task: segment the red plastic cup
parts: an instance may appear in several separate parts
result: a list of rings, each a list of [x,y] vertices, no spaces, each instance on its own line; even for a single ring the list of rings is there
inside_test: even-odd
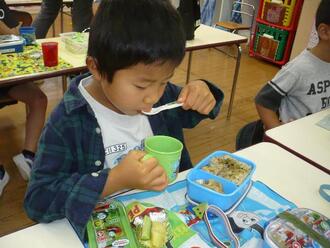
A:
[[[42,48],[44,65],[48,67],[57,66],[58,64],[58,43],[56,42],[44,42],[42,43],[41,44]]]

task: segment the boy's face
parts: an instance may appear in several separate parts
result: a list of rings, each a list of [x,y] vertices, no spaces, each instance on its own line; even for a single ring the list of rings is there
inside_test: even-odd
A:
[[[111,109],[119,113],[129,115],[134,115],[140,113],[143,111],[150,111],[152,107],[160,98],[163,94],[168,81],[173,75],[176,66],[171,63],[155,63],[148,65],[140,63],[125,69],[119,70],[114,74],[112,82],[109,82],[103,78],[100,83],[104,95],[108,102]]]

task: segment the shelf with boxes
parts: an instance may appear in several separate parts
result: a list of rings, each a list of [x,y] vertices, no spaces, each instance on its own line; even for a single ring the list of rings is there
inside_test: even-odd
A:
[[[303,4],[303,0],[261,0],[256,20],[254,35],[250,44],[250,55],[267,60],[278,65],[283,65],[288,62],[298,23],[301,10]]]

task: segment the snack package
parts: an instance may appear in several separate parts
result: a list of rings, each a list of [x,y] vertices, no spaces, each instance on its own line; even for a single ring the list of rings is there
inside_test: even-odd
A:
[[[265,241],[265,247],[278,248],[317,248],[326,248],[330,247],[330,219],[315,211],[303,208],[297,208],[282,213],[277,216],[279,217],[269,223],[265,231],[264,237]]]
[[[134,233],[133,233],[128,220],[124,205],[120,201],[116,200],[111,200],[109,201],[103,202],[97,205],[87,225],[88,243],[89,248],[108,248],[112,247],[131,248],[138,248],[138,247]]]
[[[185,223],[181,221],[179,217],[173,212],[164,209],[159,207],[156,207],[150,204],[137,202],[132,202],[126,206],[127,211],[129,220],[134,230],[140,247],[147,248],[179,247],[190,238],[195,235],[195,232],[188,228]]]

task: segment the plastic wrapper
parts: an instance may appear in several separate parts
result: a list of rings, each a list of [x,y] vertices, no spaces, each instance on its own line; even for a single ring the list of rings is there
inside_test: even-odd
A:
[[[159,207],[156,207],[150,204],[144,203],[134,202],[126,206],[129,220],[134,230],[140,247],[147,248],[157,248],[174,247],[178,247],[193,236],[195,232],[188,228],[185,223],[181,221],[179,217],[174,213]]]

